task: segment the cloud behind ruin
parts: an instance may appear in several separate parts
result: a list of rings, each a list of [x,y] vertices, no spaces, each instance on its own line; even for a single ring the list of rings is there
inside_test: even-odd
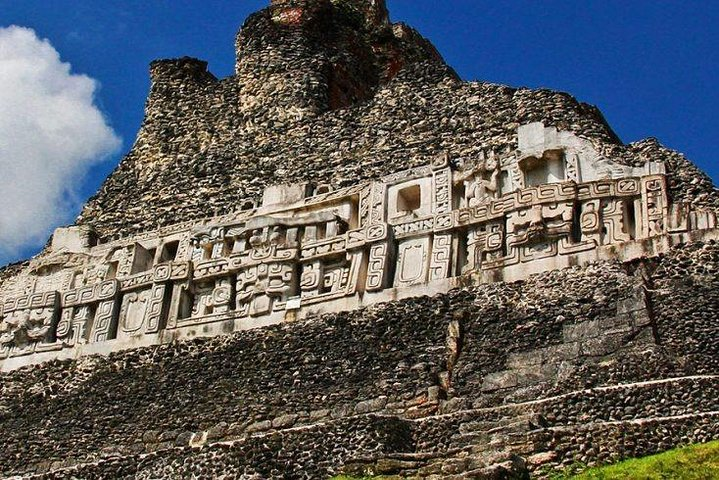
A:
[[[2,195],[0,206],[0,263],[13,259],[29,246],[42,244],[55,225],[70,221],[80,205],[76,193],[89,166],[106,158],[120,147],[121,141],[95,103],[95,95],[99,83],[90,77],[73,73],[70,64],[62,62],[59,54],[48,40],[40,39],[32,29],[15,26],[0,29],[0,191]]]

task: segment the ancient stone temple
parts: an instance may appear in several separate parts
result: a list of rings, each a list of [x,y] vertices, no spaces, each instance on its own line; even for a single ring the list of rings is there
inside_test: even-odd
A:
[[[567,465],[604,463],[719,437],[719,190],[689,160],[652,140],[626,145],[618,139],[597,109],[562,93],[461,81],[429,42],[405,24],[391,23],[383,0],[278,0],[246,20],[237,37],[236,75],[219,80],[197,59],[153,61],[145,119],[134,146],[85,207],[75,225],[57,229],[40,255],[0,271],[0,423],[3,433],[2,478],[328,478],[337,474],[389,474],[420,478],[538,478]]]

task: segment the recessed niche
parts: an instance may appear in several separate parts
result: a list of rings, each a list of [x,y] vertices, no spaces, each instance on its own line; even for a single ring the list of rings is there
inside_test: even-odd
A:
[[[421,205],[421,189],[419,185],[413,185],[399,190],[397,200],[397,208],[398,212],[403,212],[407,213],[415,211],[419,209]]]
[[[563,152],[559,151],[547,151],[541,158],[533,157],[529,157],[521,161],[521,169],[523,173],[526,187],[538,186],[543,184],[556,183],[561,182],[565,180],[565,164]]]

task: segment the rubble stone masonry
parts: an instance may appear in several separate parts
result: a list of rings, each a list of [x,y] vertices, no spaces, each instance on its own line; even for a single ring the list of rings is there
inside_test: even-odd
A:
[[[225,79],[215,78],[202,60],[187,58],[153,61],[144,121],[134,146],[85,207],[75,225],[59,228],[38,256],[0,270],[0,478],[172,478],[327,479],[334,475],[397,475],[414,478],[545,478],[562,467],[607,463],[719,438],[719,190],[688,159],[650,139],[625,146],[609,127],[598,109],[559,92],[462,81],[427,40],[407,25],[391,22],[383,0],[273,0],[270,6],[250,16],[238,33],[236,73]]]

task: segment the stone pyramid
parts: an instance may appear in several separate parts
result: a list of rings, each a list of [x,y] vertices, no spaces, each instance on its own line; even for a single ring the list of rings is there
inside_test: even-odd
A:
[[[339,474],[382,474],[418,478],[542,478],[568,465],[605,463],[719,437],[719,255],[717,217],[719,194],[711,179],[680,154],[651,139],[623,145],[598,110],[564,93],[462,81],[426,38],[404,24],[391,22],[384,0],[273,0],[270,6],[250,16],[238,33],[236,73],[225,79],[215,78],[202,60],[187,58],[153,61],[144,122],[133,147],[84,208],[75,225],[57,229],[45,249],[33,259],[0,269],[0,424],[3,434],[1,478],[327,478]]]

